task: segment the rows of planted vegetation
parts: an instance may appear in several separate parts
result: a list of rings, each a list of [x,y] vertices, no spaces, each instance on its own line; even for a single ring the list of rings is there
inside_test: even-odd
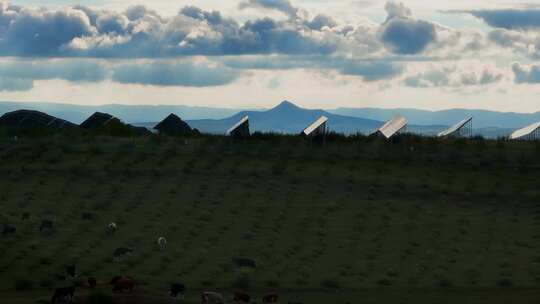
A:
[[[440,140],[402,135],[390,142],[364,137],[330,137],[324,147],[296,137],[260,135],[243,141],[211,136],[184,138],[120,138],[60,135],[33,139],[4,137],[0,142],[0,223],[16,226],[16,233],[0,237],[0,286],[4,289],[49,289],[63,284],[66,265],[76,264],[83,278],[93,276],[103,282],[118,274],[131,276],[147,291],[167,290],[169,282],[182,281],[191,289],[327,291],[384,288],[535,287],[540,285],[540,145],[532,143],[474,140]],[[113,251],[119,247],[134,248],[134,253],[121,261],[113,260]],[[40,233],[39,226],[44,219],[55,223],[51,233]],[[155,239],[165,236],[168,242],[167,250],[159,250]],[[106,228],[111,221],[119,224],[117,233],[108,235]],[[244,267],[235,263],[240,257],[256,264]],[[84,212],[97,214],[96,219],[84,220],[81,216]]]

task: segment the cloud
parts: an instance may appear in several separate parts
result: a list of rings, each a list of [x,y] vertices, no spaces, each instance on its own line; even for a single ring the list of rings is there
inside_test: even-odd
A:
[[[386,11],[388,16],[387,17],[387,21],[388,21],[393,18],[412,18],[412,11],[402,3],[398,3],[391,1],[386,3],[385,8]]]
[[[239,6],[240,9],[251,8],[260,8],[276,10],[283,13],[288,16],[293,18],[297,16],[298,9],[293,6],[290,1],[286,0],[248,0],[240,3]]]
[[[409,87],[420,88],[437,88],[446,87],[457,88],[475,86],[483,86],[498,83],[504,79],[504,73],[491,67],[459,66],[446,66],[433,67],[430,69],[422,72],[407,76],[404,80],[404,84]]]
[[[314,55],[339,56],[346,55],[362,58],[382,58],[389,53],[406,56],[421,54],[435,55],[462,54],[461,42],[461,32],[443,28],[427,21],[413,19],[411,10],[400,3],[389,2],[386,6],[388,18],[382,25],[364,21],[353,24],[341,24],[330,16],[321,14],[310,17],[307,12],[292,5],[289,1],[250,0],[242,2],[241,7],[261,7],[282,11],[292,17],[284,20],[265,18],[247,20],[242,23],[223,15],[218,11],[206,11],[194,6],[185,6],[174,16],[164,17],[144,6],[132,6],[123,12],[114,12],[79,6],[58,10],[21,8],[3,4],[0,8],[0,56],[29,57],[76,57],[137,59],[142,58],[161,59],[195,56],[220,56],[276,54],[285,55]]]
[[[338,25],[336,21],[331,17],[326,15],[320,14],[319,14],[310,21],[306,22],[306,24],[309,28],[313,30],[320,31],[324,29],[325,27],[330,28],[332,28]]]
[[[105,80],[107,76],[107,68],[101,64],[93,62],[76,60],[77,61],[62,61],[52,60],[50,61],[40,61],[36,62],[30,61],[19,61],[0,64],[0,77],[15,79],[44,80],[55,79],[60,79],[75,82],[96,82]]]
[[[112,80],[116,82],[127,84],[137,84],[162,86],[210,87],[229,84],[239,78],[241,72],[214,63],[204,62],[194,62],[190,61],[171,63],[159,61],[145,64],[125,64],[114,68],[113,73]]]
[[[31,79],[9,78],[0,76],[0,92],[7,92],[24,91],[28,91],[32,89],[33,87],[33,82]]]
[[[516,53],[527,56],[534,59],[540,58],[540,37],[538,33],[530,32],[524,32],[511,30],[501,29],[495,29],[489,33],[488,37],[490,41],[500,47],[510,49]]]
[[[525,30],[540,29],[540,10],[536,9],[501,9],[499,10],[479,10],[469,11],[469,13],[478,18],[483,20],[484,22],[493,27],[514,30]]]
[[[382,61],[375,61],[371,62],[341,62],[334,67],[342,74],[345,75],[360,76],[366,81],[375,81],[389,79],[393,78],[403,73],[404,70],[403,65],[390,62]]]
[[[59,48],[68,43],[77,37],[94,35],[97,31],[90,23],[88,16],[83,12],[79,10],[69,8],[58,11],[36,10],[22,9],[15,13],[4,5],[0,7],[0,24],[5,23],[8,19],[8,26],[0,32],[0,52],[5,55],[24,56],[45,56],[57,54]]]
[[[262,70],[282,70],[299,69],[322,70],[332,70],[342,75],[359,77],[368,82],[391,79],[401,75],[405,69],[403,64],[384,60],[356,60],[347,58],[339,57],[309,56],[284,56],[274,56],[270,58],[258,57],[223,59],[225,65],[235,69]]]
[[[398,4],[393,2],[388,2],[385,7],[388,15],[386,22],[382,25],[381,38],[387,48],[393,53],[405,55],[411,55],[418,54],[426,50],[429,44],[435,42],[437,37],[436,26],[432,23],[425,21],[413,19],[411,10],[404,6],[402,3]]]
[[[515,83],[520,84],[536,84],[540,83],[540,65],[522,65],[519,63],[513,63],[512,68],[515,78]]]

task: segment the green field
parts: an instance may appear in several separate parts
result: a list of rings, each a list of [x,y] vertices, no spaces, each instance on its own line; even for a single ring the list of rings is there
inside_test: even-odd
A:
[[[392,142],[363,138],[332,138],[323,147],[296,137],[260,136],[239,143],[223,137],[171,138],[152,137],[128,139],[86,136],[54,136],[45,138],[24,139],[14,142],[7,138],[0,139],[0,223],[16,225],[16,235],[0,236],[0,297],[7,300],[1,303],[33,303],[50,297],[54,288],[70,284],[62,279],[65,265],[77,264],[82,280],[93,275],[103,284],[118,274],[132,276],[138,283],[138,292],[159,297],[167,292],[170,282],[181,281],[188,286],[188,300],[195,303],[201,290],[220,290],[230,298],[231,291],[241,289],[257,295],[276,289],[288,300],[307,303],[538,303],[540,294],[540,144],[476,140],[439,140],[404,136]],[[113,261],[112,252],[119,247],[132,247],[134,254],[120,262]],[[231,260],[238,257],[256,260],[257,268],[237,268]],[[43,219],[53,220],[56,228],[51,235],[40,234],[39,225]],[[168,239],[168,248],[161,252],[155,242],[161,235]],[[115,221],[120,229],[114,235],[106,234],[106,226]],[[83,212],[94,212],[98,218],[93,221],[80,219]],[[20,218],[24,212],[31,214],[27,221]]]

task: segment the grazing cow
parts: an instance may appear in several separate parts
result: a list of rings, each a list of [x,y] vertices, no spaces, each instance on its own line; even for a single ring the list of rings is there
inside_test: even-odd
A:
[[[117,224],[113,222],[111,223],[107,226],[107,232],[113,234],[111,233],[115,233],[118,229]]]
[[[250,303],[251,299],[251,298],[248,294],[241,292],[235,292],[234,295],[233,301],[236,303]]]
[[[97,285],[97,279],[93,277],[89,277],[88,280],[88,284],[91,289],[94,289]]]
[[[96,214],[88,212],[85,212],[81,214],[81,218],[84,220],[87,220],[92,221],[96,219],[97,218]]]
[[[278,295],[274,293],[270,294],[268,294],[264,296],[263,295],[262,302],[266,304],[269,303],[277,303],[278,301]]]
[[[75,291],[75,287],[73,285],[72,287],[62,288],[57,288],[51,300],[51,304],[56,304],[58,300],[62,302],[59,303],[73,303],[73,299]]]
[[[16,232],[16,227],[12,225],[4,224],[3,227],[2,234],[5,236],[11,234],[15,234]]]
[[[122,248],[118,248],[114,251],[113,256],[114,260],[117,261],[121,260],[124,257],[132,254],[134,250],[130,248],[126,248],[120,247]]]
[[[67,267],[66,265],[65,271],[66,269],[66,274],[70,276],[71,278],[75,278],[76,276],[76,265],[68,265]]]
[[[224,304],[224,297],[220,294],[216,292],[203,292],[201,296],[201,304]]]
[[[39,228],[40,232],[51,232],[53,228],[53,222],[49,220],[43,220]]]
[[[252,259],[248,258],[233,258],[233,263],[238,267],[256,268],[256,261]]]
[[[180,283],[172,283],[170,289],[170,296],[176,298],[178,298],[178,295],[180,295],[180,298],[183,299],[186,288],[184,284]]]
[[[160,250],[165,250],[167,245],[167,240],[163,237],[159,237],[157,241],[158,247],[159,245]]]
[[[24,212],[23,214],[22,212],[21,219],[24,220],[28,220],[30,217],[30,213],[26,212]]]
[[[113,285],[113,292],[120,292],[127,291],[132,292],[135,286],[135,283],[133,279],[126,277],[120,276],[116,276],[111,280],[110,284]]]

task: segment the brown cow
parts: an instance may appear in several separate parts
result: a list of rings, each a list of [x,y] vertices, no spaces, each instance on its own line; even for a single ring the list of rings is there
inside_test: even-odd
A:
[[[135,286],[135,283],[133,279],[126,277],[120,276],[116,276],[111,280],[110,284],[113,285],[113,292],[120,292],[127,291],[132,292]]]

